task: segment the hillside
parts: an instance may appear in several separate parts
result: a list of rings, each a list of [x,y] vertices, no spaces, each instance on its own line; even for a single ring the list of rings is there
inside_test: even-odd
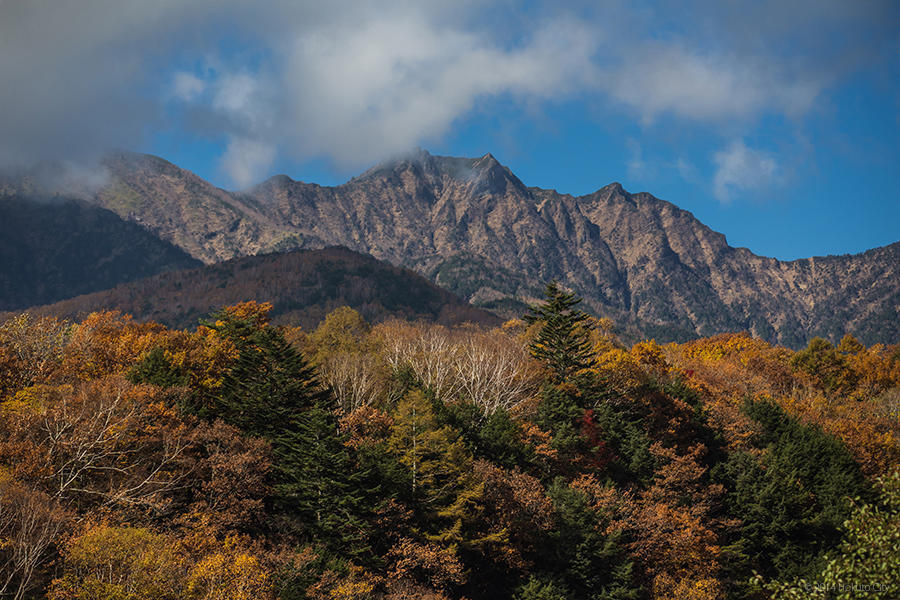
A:
[[[299,324],[306,328],[314,327],[326,314],[341,306],[351,306],[370,322],[380,322],[391,316],[413,320],[421,319],[444,324],[476,323],[495,326],[500,320],[492,314],[472,306],[415,274],[343,248],[328,248],[314,251],[299,251],[242,258],[193,269],[165,273],[118,286],[110,290],[84,295],[28,311],[36,314],[75,318],[96,310],[115,309],[132,315],[139,321],[150,320],[170,326],[191,328],[215,309],[249,300],[273,303],[272,317],[275,323]]]
[[[525,302],[536,298],[544,281],[557,278],[581,295],[592,312],[612,317],[628,331],[665,341],[744,329],[766,340],[797,347],[816,334],[836,340],[848,331],[868,343],[900,340],[900,243],[853,256],[819,257],[786,262],[755,255],[747,249],[729,247],[724,236],[703,225],[692,214],[647,193],[630,194],[615,182],[581,198],[527,186],[489,154],[476,159],[441,157],[419,151],[407,157],[382,164],[338,187],[325,187],[276,176],[247,191],[235,194],[215,187],[195,175],[159,158],[124,153],[107,159],[111,181],[90,199],[141,225],[207,263],[264,252],[340,245],[413,270],[474,303],[507,315],[520,314]]]
[[[111,211],[71,199],[37,199],[17,196],[0,196],[0,310],[14,310],[108,288],[117,284],[156,274],[168,270],[190,268],[201,264],[179,248],[161,240],[138,225],[124,221]]]
[[[664,345],[644,341],[627,348],[611,335],[575,328],[567,294],[553,287],[538,310],[549,318],[537,327],[452,328],[393,320],[371,326],[351,311],[339,311],[307,334],[269,326],[267,306],[249,302],[225,308],[206,329],[177,330],[98,312],[77,323],[21,316],[0,325],[0,520],[0,577],[37,600],[824,600],[809,593],[812,580],[829,589],[852,589],[863,572],[879,593],[844,597],[886,600],[900,598],[900,418],[900,345],[866,347],[848,336],[836,347],[817,339],[799,353],[739,333]],[[235,275],[291,257],[348,258],[346,249],[231,261]]]

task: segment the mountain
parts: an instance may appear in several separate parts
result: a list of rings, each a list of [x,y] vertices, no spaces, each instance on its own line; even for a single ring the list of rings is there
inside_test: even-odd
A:
[[[900,243],[856,255],[780,261],[728,246],[724,236],[706,227],[690,213],[646,193],[630,194],[615,182],[580,198],[527,186],[490,154],[477,158],[438,157],[421,151],[380,165],[340,186],[330,187],[295,181],[281,174],[243,192],[227,192],[160,158],[122,153],[105,161],[111,179],[89,199],[144,227],[207,263],[263,252],[340,245],[413,270],[478,305],[512,315],[540,294],[541,283],[556,278],[584,297],[586,308],[615,319],[633,333],[669,340],[743,329],[769,341],[797,347],[816,334],[834,339],[849,331],[868,343],[900,340]]]
[[[150,320],[174,327],[191,328],[215,309],[249,300],[273,303],[272,317],[275,323],[299,324],[311,329],[328,313],[341,306],[351,306],[370,322],[377,322],[393,316],[415,321],[421,319],[448,325],[469,322],[497,326],[501,320],[491,313],[474,307],[416,274],[344,248],[333,247],[321,250],[299,251],[240,258],[188,270],[168,272],[118,286],[109,290],[80,296],[46,306],[30,309],[31,313],[76,319],[88,312],[105,309],[115,309],[131,314],[138,320]]]
[[[14,310],[108,288],[118,284],[169,270],[194,267],[202,263],[175,246],[161,240],[142,227],[124,220],[111,211],[73,199],[24,197],[19,195],[0,195],[0,310]]]

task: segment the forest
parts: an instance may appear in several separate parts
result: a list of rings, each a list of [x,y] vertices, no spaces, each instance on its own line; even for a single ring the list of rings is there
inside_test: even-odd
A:
[[[663,345],[650,340],[627,346],[618,339],[613,322],[581,312],[578,297],[551,283],[542,302],[499,327],[453,326],[395,320],[370,325],[354,310],[340,307],[311,329],[270,323],[270,305],[251,301],[221,308],[192,329],[174,329],[114,312],[95,312],[76,322],[21,313],[0,323],[0,598],[62,600],[402,600],[610,600],[899,598],[900,586],[900,345],[866,347],[847,334],[837,345],[818,337],[798,352],[738,333]]]

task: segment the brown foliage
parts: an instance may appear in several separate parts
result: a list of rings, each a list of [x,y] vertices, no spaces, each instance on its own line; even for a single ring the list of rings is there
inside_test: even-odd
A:
[[[421,542],[408,538],[402,538],[390,550],[388,554],[389,565],[388,576],[391,581],[398,582],[409,580],[418,581],[439,590],[445,589],[449,586],[462,584],[465,580],[464,569],[453,548],[429,542]]]
[[[167,494],[184,485],[193,467],[184,452],[192,442],[192,431],[169,406],[158,389],[147,386],[134,386],[122,378],[112,377],[70,386],[41,386],[24,390],[0,409],[0,430],[5,434],[0,444],[0,464],[10,465],[14,477],[39,489],[69,506],[84,510],[91,508],[160,513],[168,502]]]
[[[54,318],[33,318],[25,313],[3,322],[0,326],[0,400],[26,387],[51,380],[60,368],[64,350],[67,340],[67,325]]]
[[[202,424],[198,427],[191,452],[196,458],[192,479],[191,491],[193,501],[182,520],[186,527],[201,520],[205,528],[213,534],[222,537],[233,532],[256,530],[264,524],[266,516],[263,499],[269,494],[267,475],[271,466],[270,449],[266,440],[243,437],[237,429],[217,420],[211,425]]]
[[[519,471],[506,471],[485,460],[479,460],[474,463],[475,474],[484,484],[484,511],[481,516],[482,520],[481,529],[503,536],[504,542],[488,546],[490,557],[512,569],[526,570],[530,565],[526,556],[533,551],[541,536],[552,527],[553,506],[539,480]]]
[[[13,598],[19,600],[36,587],[47,582],[41,581],[41,570],[52,558],[52,547],[66,529],[69,516],[59,503],[46,494],[15,483],[9,475],[0,470],[0,596]]]

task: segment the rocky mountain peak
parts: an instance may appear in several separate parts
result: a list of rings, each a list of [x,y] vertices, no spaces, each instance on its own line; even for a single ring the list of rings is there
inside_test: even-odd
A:
[[[630,193],[617,181],[578,198],[539,188],[528,188],[490,153],[474,158],[438,156],[419,149],[381,164],[342,185],[330,188],[277,176],[241,194],[224,191],[162,159],[131,154],[112,162],[113,179],[96,194],[93,201],[140,225],[207,263],[264,252],[341,245],[416,271],[468,299],[513,313],[540,294],[541,283],[555,278],[585,297],[585,307],[634,327],[641,336],[669,339],[739,330],[792,346],[818,335],[837,339],[848,331],[867,342],[894,341],[900,334],[900,246],[854,256],[784,262],[729,247],[724,236],[706,227],[689,212],[647,193]]]

